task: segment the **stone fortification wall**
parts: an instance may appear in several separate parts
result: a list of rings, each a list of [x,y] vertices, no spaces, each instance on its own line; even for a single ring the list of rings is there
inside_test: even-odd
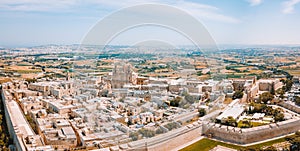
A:
[[[154,137],[146,139],[136,141],[128,143],[129,148],[126,150],[130,151],[141,150],[158,151],[162,151],[171,150],[191,141],[195,139],[200,136],[201,136],[202,132],[202,127],[200,123],[195,122],[194,124],[190,124],[190,126],[184,126],[182,127]]]
[[[203,132],[207,135],[220,140],[227,141],[234,143],[241,144],[247,144],[262,141],[268,139],[285,135],[296,132],[300,129],[299,124],[300,126],[300,119],[293,119],[289,120],[277,123],[273,123],[273,124],[256,127],[250,128],[242,128],[244,129],[239,128],[212,123],[204,123],[203,126]]]
[[[2,88],[1,86],[0,93],[1,97],[1,101],[0,103],[3,103],[4,107],[5,114],[5,118],[9,132],[10,138],[12,139],[17,151],[20,151],[25,150],[25,147],[22,141],[15,132],[15,129],[18,129],[16,128],[14,128],[11,117],[12,116],[9,111],[9,109],[7,103],[8,100],[6,98],[4,94],[5,93],[3,89]]]
[[[299,114],[300,114],[300,107],[295,105],[290,104],[285,102],[280,102],[279,105],[290,110],[295,112]]]

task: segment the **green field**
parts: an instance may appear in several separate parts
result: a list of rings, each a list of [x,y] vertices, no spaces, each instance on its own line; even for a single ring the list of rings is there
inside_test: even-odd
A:
[[[251,120],[250,124],[251,122],[252,127],[263,126],[261,125],[266,125],[266,123],[256,122],[252,122]],[[245,123],[244,125],[242,121],[240,121],[239,120],[238,125],[237,127],[242,128],[243,126],[247,126]]]
[[[235,145],[233,145],[225,143],[212,140],[207,138],[204,138],[195,143],[180,150],[181,151],[208,151],[219,145],[235,149],[239,149],[242,147]]]
[[[206,138],[204,138],[195,143],[180,150],[181,151],[208,151],[219,145],[226,147],[231,148],[238,150],[246,148],[260,148],[266,146],[270,146],[277,143],[283,142],[286,140],[283,138],[281,138],[274,140],[259,144],[255,145],[253,145],[246,147],[230,144],[217,141]]]

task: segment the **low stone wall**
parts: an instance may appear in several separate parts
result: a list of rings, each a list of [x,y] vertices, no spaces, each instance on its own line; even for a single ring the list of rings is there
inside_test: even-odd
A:
[[[241,144],[247,144],[265,140],[293,133],[299,130],[300,129],[299,124],[300,126],[300,119],[292,119],[286,121],[280,122],[275,124],[275,123],[268,125],[261,126],[252,128],[244,128],[244,129],[233,127],[221,125],[220,124],[210,123],[203,124],[203,132],[207,135],[217,139],[234,143]]]
[[[298,106],[292,105],[285,102],[280,102],[279,105],[292,111],[296,112],[296,113],[300,114],[300,107]]]

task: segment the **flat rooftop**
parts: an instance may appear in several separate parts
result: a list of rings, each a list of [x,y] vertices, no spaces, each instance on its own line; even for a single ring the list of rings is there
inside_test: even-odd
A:
[[[215,119],[222,120],[224,118],[226,118],[230,116],[234,118],[235,119],[237,119],[244,111],[244,107],[241,105],[234,105],[234,106],[226,108],[226,110],[220,115]]]

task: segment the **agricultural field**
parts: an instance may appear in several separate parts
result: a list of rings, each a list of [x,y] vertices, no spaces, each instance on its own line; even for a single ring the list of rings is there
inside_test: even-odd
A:
[[[287,70],[289,69],[284,70],[286,71],[292,75],[295,76],[300,76],[300,67],[299,69]]]

